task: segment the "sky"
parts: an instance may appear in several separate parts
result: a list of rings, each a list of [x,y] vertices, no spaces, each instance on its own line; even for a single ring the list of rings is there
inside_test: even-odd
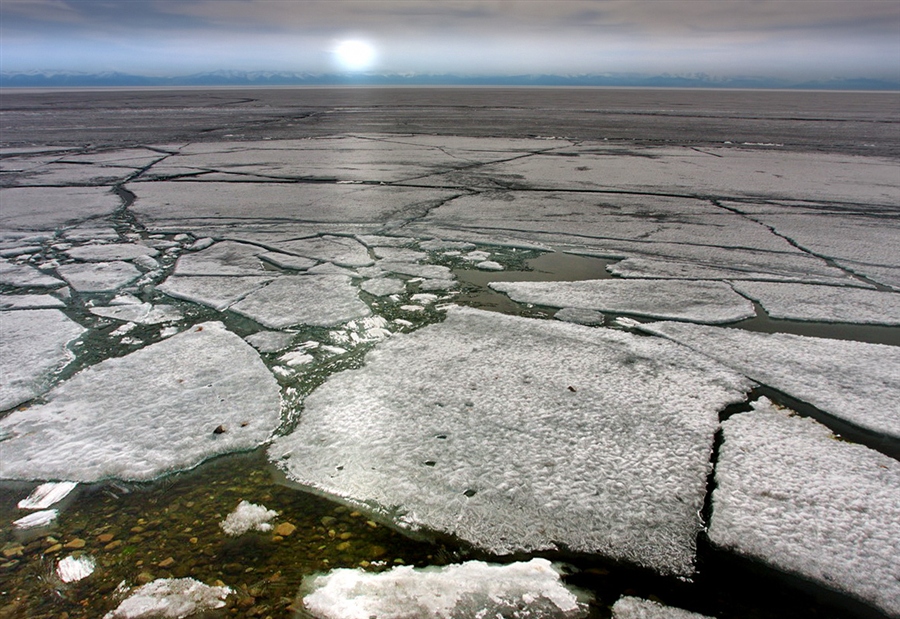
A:
[[[340,73],[452,74],[461,75],[702,74],[718,77],[754,76],[787,79],[873,78],[900,81],[900,0],[532,0],[454,1],[432,0],[361,1],[355,0],[1,0],[0,5],[0,72],[45,70],[91,72],[112,71],[157,76],[178,76],[217,70]]]

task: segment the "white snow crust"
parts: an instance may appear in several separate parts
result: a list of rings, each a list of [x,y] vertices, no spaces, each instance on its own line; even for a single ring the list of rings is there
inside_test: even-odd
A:
[[[57,309],[39,309],[0,313],[0,391],[0,410],[6,410],[33,398],[49,388],[52,374],[65,366],[73,357],[67,347],[69,343],[81,335],[86,330]]]
[[[128,262],[120,261],[110,262],[72,263],[60,265],[57,269],[58,274],[65,279],[74,290],[81,292],[103,292],[112,291],[125,285],[140,277],[141,273],[137,268]]]
[[[669,322],[642,324],[641,330],[663,336],[705,354],[756,381],[784,392],[846,422],[871,431],[896,438],[900,436],[900,347],[876,344],[784,334],[766,334],[734,329]]]
[[[338,569],[314,578],[308,585],[313,590],[302,599],[305,609],[318,619],[409,619],[464,619],[513,616],[522,619],[566,619],[586,616],[586,608],[562,583],[558,573],[547,560],[536,558],[526,562],[498,565],[474,561],[437,568],[416,569],[409,566],[399,566],[383,573],[368,573],[362,570]]]
[[[517,302],[558,307],[567,307],[716,324],[736,321],[756,315],[751,302],[737,294],[727,284],[719,282],[659,280],[588,280],[569,282],[491,282],[490,288],[505,293]]]
[[[298,426],[292,434],[275,440],[269,454],[297,482],[392,518],[401,528],[442,530],[498,555],[564,547],[576,552],[598,553],[670,574],[691,574],[713,438],[719,408],[742,399],[751,382],[685,349],[659,339],[553,321],[532,320],[465,308],[451,308],[445,321],[406,335],[392,337],[368,354],[364,368],[335,375],[308,397]]]
[[[900,325],[900,293],[855,288],[767,282],[733,282],[736,291],[759,302],[771,318],[779,319],[866,324]]]
[[[274,527],[268,522],[277,517],[279,513],[264,506],[242,500],[236,508],[219,525],[228,536],[239,536],[251,530],[264,532],[269,531]]]
[[[78,486],[77,482],[48,482],[38,486],[28,497],[19,501],[17,505],[18,509],[47,509],[67,496]]]
[[[764,562],[780,570],[798,575],[866,602],[890,616],[900,617],[900,462],[862,446],[836,440],[829,430],[811,419],[791,416],[762,399],[753,412],[736,415],[723,423],[724,439],[716,468],[717,487],[713,493],[713,511],[709,534],[715,545]]]
[[[158,579],[138,588],[115,609],[105,615],[103,619],[181,619],[198,612],[220,608],[226,605],[224,599],[234,591],[228,587],[209,586],[190,578]]]
[[[678,608],[664,605],[650,600],[628,596],[623,596],[612,607],[612,619],[713,619],[708,616]]]
[[[0,478],[29,480],[46,479],[93,481],[109,478],[148,480],[173,471],[187,469],[214,455],[252,448],[267,440],[281,420],[279,385],[251,347],[218,322],[208,322],[120,358],[112,358],[85,369],[47,393],[45,403],[0,419],[0,434],[6,433],[0,465]],[[213,432],[220,424],[227,431],[217,434]]]

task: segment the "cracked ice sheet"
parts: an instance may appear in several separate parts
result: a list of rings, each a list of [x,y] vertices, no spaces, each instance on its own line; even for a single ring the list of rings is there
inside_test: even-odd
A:
[[[0,478],[25,480],[62,479],[77,481],[97,481],[102,479],[149,480],[174,471],[188,469],[213,456],[256,447],[267,440],[281,421],[281,402],[278,384],[251,346],[217,322],[208,322],[122,357],[109,359],[82,371],[45,394],[46,403],[13,413],[0,421],[0,434],[5,434]],[[223,433],[212,432],[220,425],[227,430]]]
[[[7,230],[52,230],[89,219],[94,219],[112,214],[122,206],[120,198],[105,187],[76,188],[70,187],[44,187],[42,188],[13,188],[0,190],[0,199],[4,207],[0,210],[0,228]]]
[[[10,262],[4,259],[0,259],[0,284],[26,288],[33,287],[52,288],[64,285],[64,282],[29,265]]]
[[[356,318],[370,315],[369,307],[359,299],[357,290],[344,275],[298,275],[294,276],[281,276],[265,286],[249,294],[243,299],[229,308],[233,311],[247,317],[271,329],[278,329],[301,324],[313,326],[332,326]]]
[[[95,315],[122,321],[148,325],[152,325],[181,320],[184,316],[179,309],[173,306],[161,304],[155,305],[146,303],[123,305],[108,307],[92,307],[89,311]]]
[[[563,308],[575,308],[715,324],[731,322],[755,316],[755,311],[751,302],[737,294],[728,284],[718,282],[675,280],[635,280],[610,279],[567,282],[493,282],[489,284],[492,289],[505,293],[517,302]]]
[[[130,263],[121,261],[107,262],[73,263],[60,265],[57,269],[58,274],[75,290],[79,292],[106,292],[115,290],[130,283],[141,276],[141,272]]]
[[[86,330],[57,309],[37,309],[0,313],[0,370],[0,411],[14,407],[41,394],[49,387],[52,373],[62,369],[73,357],[66,346],[81,334]]]
[[[201,304],[220,311],[224,310],[277,277],[277,273],[267,276],[171,276],[155,288],[171,297]]]
[[[192,276],[203,275],[207,276],[258,275],[264,274],[265,268],[258,256],[267,250],[253,245],[231,241],[222,241],[195,253],[186,253],[178,258],[175,265],[174,274],[180,276]]]
[[[673,322],[642,324],[640,330],[670,339],[711,357],[760,383],[779,390],[845,422],[881,435],[900,439],[900,347],[779,333],[771,334],[756,333],[733,328],[724,328]]]
[[[518,619],[575,619],[586,615],[587,608],[561,581],[560,575],[546,559],[536,558],[526,562],[498,565],[474,561],[440,567],[419,569],[408,566],[396,566],[387,572],[373,573],[351,569],[339,569],[311,578],[304,583],[304,589],[312,589],[303,598],[304,609],[317,619],[406,619],[413,617],[420,619],[465,619],[514,616]]]
[[[326,235],[324,236],[272,243],[273,247],[284,252],[322,261],[330,262],[338,266],[352,268],[368,266],[373,264],[374,260],[369,256],[368,249],[361,243],[353,238],[340,236]]]
[[[767,282],[742,282],[732,283],[736,291],[759,302],[770,317],[779,319],[900,326],[900,293],[886,292],[874,290],[839,287]]]
[[[561,548],[578,553],[596,553],[670,574],[691,574],[713,439],[718,423],[717,410],[742,399],[751,382],[723,367],[665,340],[635,336],[619,331],[513,317],[466,308],[451,308],[444,322],[389,339],[367,355],[363,368],[334,375],[307,398],[300,423],[292,434],[275,440],[269,457],[299,483],[394,519],[399,526],[413,530],[430,529],[453,535],[497,555]]]
[[[765,562],[779,570],[798,575],[861,600],[894,617],[900,617],[900,462],[862,446],[836,440],[827,428],[810,419],[790,416],[764,399],[754,405],[755,411],[734,416],[723,423],[724,438],[715,472],[717,486],[713,493],[713,509],[709,534],[714,545]]]

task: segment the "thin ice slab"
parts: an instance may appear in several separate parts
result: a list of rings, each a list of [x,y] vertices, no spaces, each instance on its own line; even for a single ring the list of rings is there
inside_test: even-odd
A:
[[[65,482],[48,482],[40,485],[24,499],[18,502],[17,507],[20,509],[46,509],[59,502],[69,495],[77,486],[77,482]]]
[[[718,423],[717,411],[731,402],[741,401],[751,382],[724,368],[665,340],[553,321],[532,320],[465,308],[451,308],[445,322],[388,339],[367,355],[364,368],[335,375],[307,398],[299,426],[291,435],[275,440],[269,456],[299,483],[377,513],[410,530],[429,529],[451,534],[496,555],[565,548],[573,552],[601,554],[671,574],[691,574],[713,439]]]
[[[58,273],[66,280],[73,289],[79,292],[104,292],[113,291],[132,282],[140,276],[141,272],[130,263],[122,261],[115,261],[111,262],[79,263],[61,264],[57,269]]]
[[[191,578],[180,578],[178,579],[158,579],[138,588],[115,609],[104,615],[104,619],[180,619],[196,613],[225,607],[225,599],[234,592],[231,588],[223,586],[209,586]]]
[[[57,278],[42,272],[30,265],[13,263],[6,260],[0,259],[0,284],[24,288],[36,287],[37,288],[54,288],[64,285],[64,282]]]
[[[312,259],[330,262],[336,265],[351,268],[370,266],[374,263],[373,259],[369,256],[368,249],[358,241],[352,238],[335,236],[322,236],[291,241],[277,242],[272,245],[285,252]]]
[[[663,336],[709,356],[759,382],[784,392],[846,422],[878,434],[900,439],[900,347],[778,333],[772,334],[757,333],[731,328],[722,328],[671,322],[643,324],[641,330]]]
[[[900,584],[898,562],[900,555],[900,462],[862,446],[836,440],[829,430],[811,419],[791,416],[764,400],[756,404],[754,412],[736,415],[723,423],[724,439],[716,468],[716,488],[713,493],[713,510],[709,534],[714,544],[853,597],[875,607],[890,616],[900,617]]]
[[[305,610],[318,619],[409,619],[470,619],[476,617],[515,617],[519,619],[573,619],[586,616],[587,608],[562,582],[559,574],[547,560],[537,558],[527,562],[498,565],[475,561],[435,568],[416,569],[410,566],[398,566],[386,572],[369,573],[362,570],[338,569],[314,578],[304,585],[312,590],[302,599]]]
[[[171,305],[160,304],[156,306],[148,302],[135,305],[120,305],[108,307],[96,307],[90,308],[90,312],[95,315],[122,321],[148,325],[158,324],[182,319],[183,315],[179,309]]]
[[[516,302],[558,307],[569,307],[660,318],[715,324],[732,322],[755,316],[754,308],[750,302],[736,293],[726,283],[699,281],[644,280],[586,280],[569,282],[492,282],[489,287],[507,294]]]
[[[90,262],[101,262],[119,260],[131,260],[141,257],[156,257],[159,252],[155,249],[144,245],[131,243],[116,243],[114,244],[88,244],[66,250],[66,254],[75,259]]]
[[[865,324],[874,324],[896,326],[900,325],[900,293],[854,288],[767,282],[736,282],[732,285],[740,293],[759,302],[770,317],[778,319]]]
[[[232,241],[223,241],[195,253],[188,253],[183,255],[177,260],[174,273],[179,276],[192,275],[208,275],[212,276],[235,275],[263,275],[264,266],[257,256],[266,251],[256,246]]]
[[[49,389],[52,374],[66,365],[73,357],[67,345],[86,330],[57,309],[38,309],[0,313],[0,370],[0,410],[6,410],[33,398]]]
[[[351,285],[349,278],[341,275],[299,275],[280,277],[264,287],[252,293],[231,307],[231,310],[252,319],[269,328],[278,329],[303,324],[314,326],[333,326],[352,319],[370,315],[369,307],[359,299],[356,288]]]
[[[22,295],[0,295],[0,310],[38,309],[57,308],[65,307],[65,303],[61,300],[50,295],[36,294],[26,294]]]
[[[182,276],[172,275],[156,288],[171,297],[198,303],[222,311],[275,278],[276,274],[271,275],[237,276]]]
[[[131,480],[149,480],[169,472],[188,469],[215,455],[252,448],[265,441],[280,423],[280,397],[278,384],[250,346],[218,322],[208,322],[125,356],[109,359],[82,371],[47,394],[47,403],[22,411],[16,411],[0,421],[0,435],[6,435],[0,467],[0,478],[29,480],[48,479],[91,481],[112,478]]]
[[[617,601],[612,608],[612,619],[714,619],[709,616],[666,605],[653,601],[635,597],[625,596]]]

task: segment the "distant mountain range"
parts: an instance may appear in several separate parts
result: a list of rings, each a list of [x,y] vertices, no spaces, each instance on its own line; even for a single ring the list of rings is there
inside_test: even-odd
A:
[[[848,79],[838,78],[826,80],[800,82],[773,78],[747,77],[716,78],[703,74],[671,75],[666,74],[653,76],[632,74],[539,75],[489,76],[472,76],[445,74],[322,74],[283,72],[218,71],[184,76],[162,77],[135,75],[116,72],[86,73],[48,71],[0,72],[0,87],[14,88],[69,87],[189,87],[224,86],[332,86],[355,85],[396,86],[566,86],[685,88],[745,88],[900,91],[900,81],[858,78]]]

